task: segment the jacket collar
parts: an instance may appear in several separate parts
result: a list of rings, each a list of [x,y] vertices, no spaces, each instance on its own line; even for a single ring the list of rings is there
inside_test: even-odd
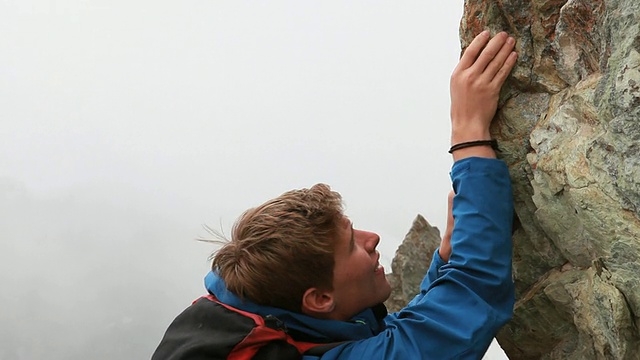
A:
[[[274,307],[264,306],[256,304],[247,300],[242,300],[227,289],[223,280],[214,272],[209,272],[205,278],[205,288],[222,302],[238,309],[263,316],[273,315],[284,323],[289,331],[295,333],[294,337],[298,340],[306,341],[329,342],[365,339],[375,335],[381,331],[384,325],[383,319],[386,314],[386,309],[383,304],[365,310],[348,321],[318,319],[302,314]]]

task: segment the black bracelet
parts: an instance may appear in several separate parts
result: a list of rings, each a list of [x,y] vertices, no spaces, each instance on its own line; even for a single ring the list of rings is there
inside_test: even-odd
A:
[[[470,147],[481,146],[491,146],[491,148],[495,151],[499,152],[500,150],[498,146],[497,140],[493,139],[489,140],[479,140],[460,143],[456,144],[452,146],[451,147],[448,152],[452,153],[457,150]]]

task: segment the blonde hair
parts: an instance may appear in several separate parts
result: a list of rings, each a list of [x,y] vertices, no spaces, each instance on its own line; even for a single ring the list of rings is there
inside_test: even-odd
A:
[[[277,307],[300,312],[303,293],[311,287],[332,290],[334,254],[338,226],[343,217],[342,197],[324,184],[317,184],[310,188],[290,191],[255,208],[247,210],[237,221],[233,228],[231,240],[223,245],[213,256],[212,267],[224,281],[228,289],[240,297],[248,299],[258,304]]]

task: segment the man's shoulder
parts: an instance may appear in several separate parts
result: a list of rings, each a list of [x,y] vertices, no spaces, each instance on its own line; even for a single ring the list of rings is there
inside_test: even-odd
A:
[[[157,349],[153,355],[152,360],[172,359],[196,359],[209,357],[215,359],[222,359],[227,357],[233,349],[253,328],[253,320],[228,310],[218,304],[203,297],[195,301],[177,316],[169,326]]]
[[[267,359],[300,359],[303,353],[315,353],[327,351],[332,347],[320,346],[320,344],[295,341],[287,332],[283,322],[272,316],[262,316],[238,309],[219,301],[212,294],[200,298],[178,315],[167,330],[161,342],[151,360],[174,359],[225,359],[231,356],[238,358]],[[317,350],[308,352],[317,347]]]

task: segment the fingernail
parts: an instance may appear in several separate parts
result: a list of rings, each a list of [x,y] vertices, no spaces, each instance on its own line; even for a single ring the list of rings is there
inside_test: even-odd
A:
[[[484,30],[481,34],[481,35],[487,37],[485,36],[489,36],[490,33],[489,30]]]
[[[515,39],[513,37],[509,37],[507,41],[510,45],[515,43]]]

